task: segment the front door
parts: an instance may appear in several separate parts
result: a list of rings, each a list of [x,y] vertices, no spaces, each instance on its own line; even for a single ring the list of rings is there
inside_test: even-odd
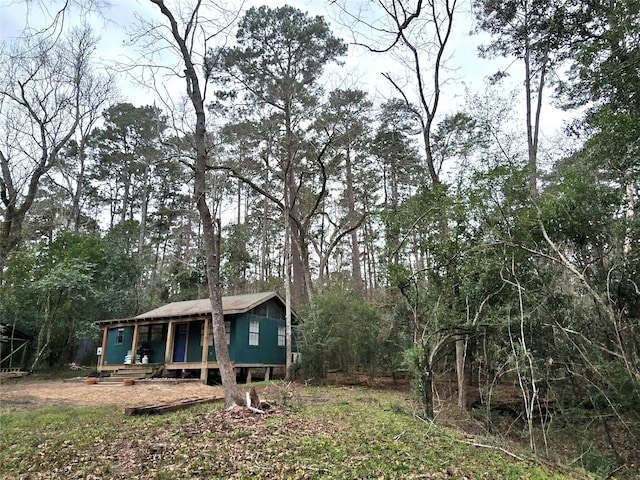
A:
[[[188,324],[185,323],[176,325],[176,332],[174,341],[173,356],[173,362],[186,362],[187,342],[187,338]]]

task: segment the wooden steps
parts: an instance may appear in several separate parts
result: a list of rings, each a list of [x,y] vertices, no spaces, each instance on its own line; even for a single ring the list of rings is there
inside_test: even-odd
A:
[[[129,378],[138,379],[151,378],[156,375],[162,370],[163,366],[162,364],[134,364],[111,372],[111,377],[122,378]]]

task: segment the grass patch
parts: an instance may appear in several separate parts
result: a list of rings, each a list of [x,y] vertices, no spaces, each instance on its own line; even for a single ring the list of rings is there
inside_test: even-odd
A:
[[[197,479],[256,478],[309,479],[378,478],[567,479],[587,477],[577,472],[555,470],[529,459],[518,461],[502,452],[470,446],[458,435],[408,414],[412,410],[402,394],[351,388],[297,388],[290,400],[292,408],[277,407],[263,415],[241,410],[224,411],[217,405],[201,405],[190,409],[158,416],[124,417],[121,408],[37,407],[6,404],[0,406],[0,422],[3,434],[0,439],[0,477],[6,479],[30,478]]]

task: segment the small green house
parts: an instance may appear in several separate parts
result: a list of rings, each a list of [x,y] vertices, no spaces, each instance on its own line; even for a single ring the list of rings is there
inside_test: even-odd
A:
[[[198,376],[205,384],[212,373],[216,375],[218,368],[211,330],[211,305],[209,299],[171,303],[129,319],[107,320],[97,322],[103,329],[102,347],[99,351],[98,371],[103,372],[123,374],[134,371],[155,372],[161,371],[164,376]],[[258,293],[222,297],[222,302],[227,342],[231,360],[239,374],[245,374],[250,377],[252,369],[264,369],[265,378],[269,378],[275,368],[284,368],[286,363],[286,345],[285,302],[277,292]],[[292,338],[292,352],[296,352],[295,342]]]

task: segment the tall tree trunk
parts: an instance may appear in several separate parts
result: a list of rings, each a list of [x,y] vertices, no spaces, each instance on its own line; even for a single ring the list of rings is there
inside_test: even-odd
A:
[[[285,286],[285,350],[286,354],[285,365],[285,380],[290,381],[292,358],[292,311],[291,284],[292,280],[291,271],[291,263],[289,243],[290,241],[290,223],[289,213],[285,206],[289,204],[286,198],[285,201],[284,224],[285,237],[284,254],[284,262],[285,276],[284,280]]]
[[[431,363],[431,355],[429,351],[423,347],[422,350],[421,370],[420,372],[423,391],[423,403],[425,415],[428,419],[434,419],[433,386],[433,371]]]
[[[527,135],[528,157],[527,169],[528,171],[530,195],[533,200],[537,199],[538,195],[538,183],[537,159],[541,113],[542,107],[542,94],[545,83],[546,65],[546,61],[541,67],[535,93],[537,95],[535,109],[533,105],[534,87],[534,83],[533,72],[531,68],[531,53],[528,39],[525,39],[524,66],[525,64],[525,84]]]
[[[377,248],[375,244],[374,235],[369,221],[365,221],[364,226],[365,260],[365,267],[366,277],[365,285],[369,291],[373,291],[378,287],[377,280],[377,275],[376,254]]]
[[[301,250],[300,247],[302,233],[297,225],[290,222],[289,240],[290,254],[290,258],[292,273],[292,300],[294,305],[299,306],[304,303],[306,296],[305,294],[306,290],[305,269]],[[298,209],[295,203],[289,211],[289,215],[297,215]]]
[[[83,191],[85,172],[86,148],[86,138],[84,135],[79,144],[78,149],[79,170],[76,182],[76,188],[73,194],[72,203],[72,209],[70,219],[73,223],[73,227],[74,233],[78,234],[81,226],[81,214],[80,201],[83,195]]]
[[[182,37],[175,17],[162,0],[149,0],[159,7],[162,14],[169,20],[172,35],[180,51],[185,68],[186,90],[196,114],[195,142],[196,158],[194,167],[195,173],[195,186],[194,191],[197,208],[200,215],[205,250],[208,287],[212,311],[212,327],[216,357],[224,389],[226,407],[243,404],[243,399],[237,386],[235,372],[231,362],[225,334],[219,274],[219,242],[211,213],[206,201],[207,197],[206,177],[207,163],[205,111],[204,100],[201,89],[197,70],[192,60],[186,36]],[[185,30],[187,34],[196,27],[192,22],[197,19],[197,15],[193,15]]]
[[[225,393],[225,404],[228,408],[234,404],[242,404],[242,398],[237,387],[235,372],[231,362],[225,334],[219,273],[220,260],[219,253],[219,240],[211,213],[207,204],[206,169],[205,122],[204,103],[199,94],[191,93],[192,102],[196,111],[197,118],[195,138],[196,150],[195,181],[195,187],[194,191],[197,208],[200,215],[206,260],[206,268],[209,294],[212,310],[212,328],[216,357]],[[195,84],[196,74],[194,69],[191,75],[191,82]]]
[[[289,200],[285,208],[289,211],[290,220],[296,220],[290,223],[290,248],[292,275],[292,301],[295,306],[299,306],[305,303],[309,296],[311,289],[311,277],[309,269],[309,255],[306,240],[306,233],[301,222],[300,201],[297,189],[295,173],[296,167],[296,146],[294,142],[292,126],[291,99],[287,99],[285,110],[285,130],[286,156],[284,177],[285,181],[284,189],[288,191],[284,198]]]
[[[269,225],[272,220],[270,217],[269,203],[266,198],[263,198],[262,213],[261,223],[262,227],[260,243],[260,281],[265,282],[271,275],[271,270],[269,264],[270,255],[269,254]],[[270,168],[265,168],[265,185],[269,185],[269,169]],[[268,167],[268,157],[265,161]],[[285,237],[287,234],[285,231]]]
[[[260,281],[265,282],[270,276],[269,260],[268,231],[268,225],[270,221],[268,203],[265,198],[263,201],[262,224],[261,246],[260,251]]]
[[[626,193],[625,191],[626,202],[625,217],[629,225],[625,234],[623,249],[623,252],[626,258],[631,254],[633,241],[631,227],[632,223],[636,217],[635,208],[635,201],[636,183],[633,177],[633,169],[630,168],[625,171],[624,182],[626,185]]]
[[[140,224],[138,247],[138,253],[140,256],[144,246],[146,234],[146,227],[148,212],[148,208],[150,193],[150,166],[148,160],[143,177],[141,201]]]
[[[364,291],[360,258],[360,251],[359,247],[358,234],[356,228],[350,233],[351,241],[351,250],[352,280],[354,289],[358,294],[362,295]],[[347,148],[345,158],[346,188],[346,198],[348,205],[349,222],[352,224],[356,222],[354,185],[351,157],[349,148]]]
[[[122,209],[120,215],[120,223],[124,223],[126,221],[127,213],[129,209],[130,200],[131,180],[131,175],[129,172],[125,172],[124,177],[124,182],[123,186],[124,186],[122,202]]]
[[[456,368],[458,391],[458,407],[466,410],[469,409],[468,401],[467,382],[465,373],[466,345],[465,337],[463,334],[459,334],[456,338],[455,342],[456,360]]]

